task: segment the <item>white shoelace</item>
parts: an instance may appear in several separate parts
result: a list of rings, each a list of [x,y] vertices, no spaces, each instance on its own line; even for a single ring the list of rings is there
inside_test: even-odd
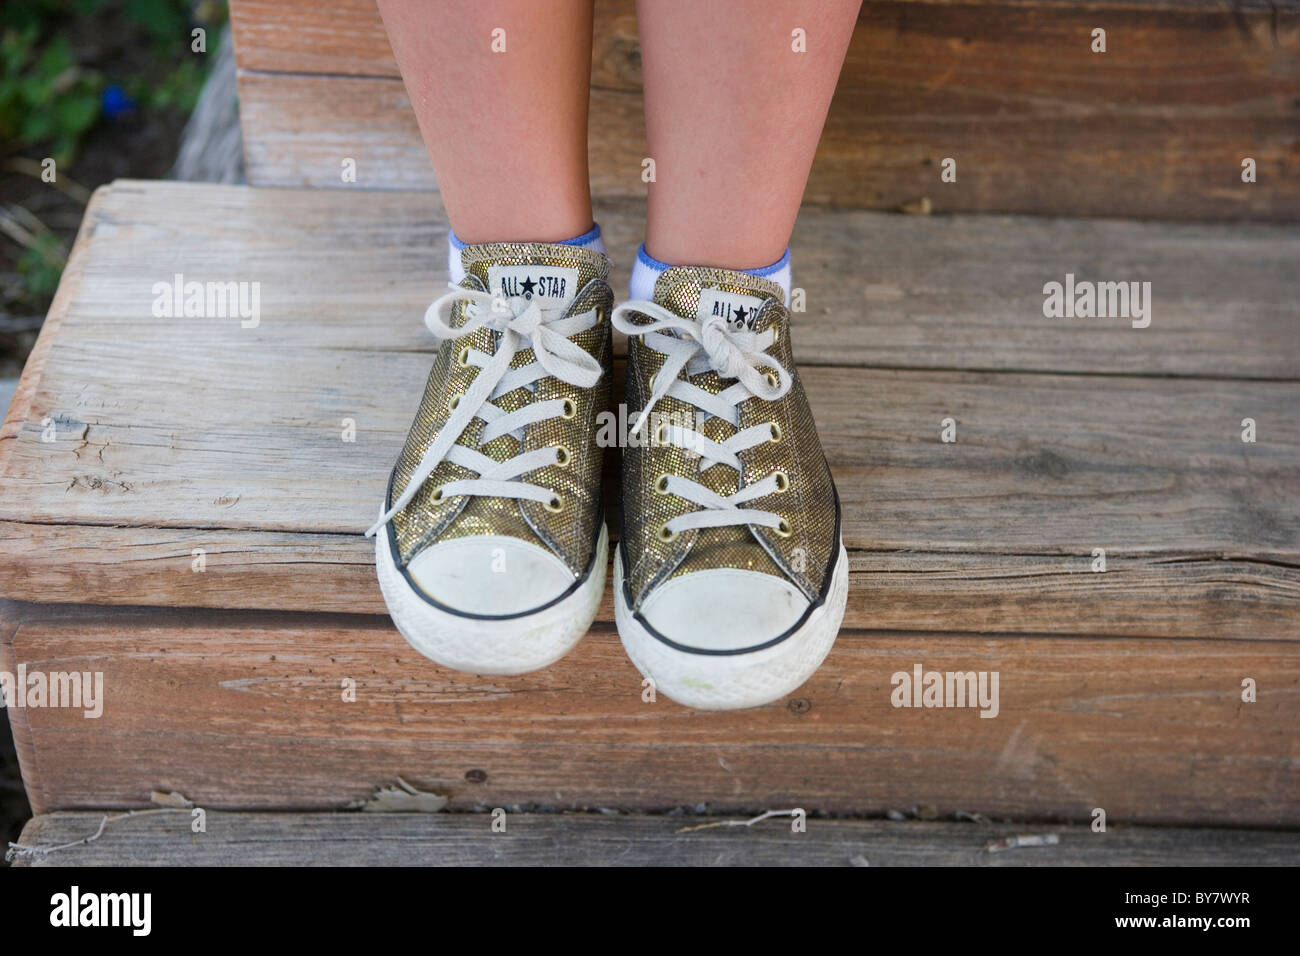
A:
[[[765,351],[777,339],[773,328],[759,333],[730,327],[722,317],[712,316],[702,322],[681,317],[651,301],[632,300],[615,308],[611,317],[614,327],[630,336],[639,336],[647,347],[667,357],[653,380],[652,393],[631,431],[638,433],[661,398],[668,395],[739,428],[739,405],[752,397],[770,401],[786,396],[792,386],[792,375]],[[693,480],[670,474],[658,489],[700,506],[701,510],[671,519],[662,530],[672,537],[683,530],[740,525],[755,525],[782,529],[786,522],[773,512],[739,507],[748,502],[786,489],[788,480],[783,473],[773,473],[760,481],[740,488],[736,493],[725,498]],[[672,445],[701,455],[701,472],[719,463],[743,473],[739,453],[780,437],[778,426],[772,422],[741,429],[721,443],[712,441],[692,428],[672,423],[659,426],[653,438],[659,443]],[[684,367],[691,376],[711,369],[724,379],[737,380],[717,395],[677,377]],[[638,324],[624,317],[633,312],[652,318],[652,323]]]
[[[563,319],[559,310],[542,308],[536,298],[519,314],[513,316],[504,299],[487,292],[450,285],[451,291],[435,300],[426,310],[425,325],[434,336],[443,341],[462,338],[485,326],[500,333],[494,355],[463,346],[456,361],[481,369],[471,385],[455,402],[452,413],[422,457],[401,494],[365,535],[374,535],[412,500],[432,472],[444,459],[474,472],[479,477],[448,482],[439,489],[439,498],[468,495],[534,500],[549,505],[558,499],[554,490],[518,480],[519,475],[563,461],[563,450],[557,446],[535,449],[499,462],[468,446],[456,444],[464,431],[476,418],[487,422],[479,439],[480,446],[508,433],[523,443],[525,426],[557,417],[572,417],[575,409],[569,398],[535,402],[509,413],[492,404],[493,399],[551,376],[578,388],[591,388],[603,373],[598,360],[568,338],[598,324],[598,310]],[[461,300],[469,302],[464,326],[454,327],[448,324],[452,307]],[[516,353],[532,347],[537,360],[517,369],[509,369]]]

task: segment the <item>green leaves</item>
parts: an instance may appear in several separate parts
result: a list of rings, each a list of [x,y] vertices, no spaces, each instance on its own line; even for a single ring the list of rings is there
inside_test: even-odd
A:
[[[41,297],[52,296],[56,289],[65,263],[61,244],[57,236],[50,234],[44,234],[36,237],[32,245],[26,249],[17,264],[17,270],[24,280],[24,289],[30,296]]]
[[[60,165],[70,161],[81,138],[97,120],[102,80],[96,73],[78,66],[66,37],[56,37],[41,49],[37,49],[38,28],[30,25],[21,29],[9,28],[0,37],[0,139],[16,142],[26,147],[49,143],[49,152]]]

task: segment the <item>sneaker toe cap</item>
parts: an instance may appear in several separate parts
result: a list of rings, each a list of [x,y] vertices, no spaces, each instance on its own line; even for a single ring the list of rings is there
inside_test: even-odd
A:
[[[445,608],[461,613],[485,616],[503,616],[528,612],[553,602],[574,585],[575,577],[559,557],[539,545],[509,536],[481,535],[437,542],[419,553],[407,565],[406,571],[415,586]]]
[[[810,603],[804,594],[787,580],[765,573],[735,569],[710,569],[672,578],[657,587],[640,608],[641,617],[663,637],[684,647],[707,651],[739,651],[768,643],[793,627],[807,611]]]

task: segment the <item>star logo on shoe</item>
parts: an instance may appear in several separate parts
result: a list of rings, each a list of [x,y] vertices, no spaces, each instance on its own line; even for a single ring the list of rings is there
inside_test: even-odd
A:
[[[711,317],[722,318],[732,330],[752,329],[766,300],[757,296],[737,293],[730,293],[711,287],[702,289],[697,310],[697,318],[702,322]]]
[[[520,264],[516,265],[492,265],[488,271],[488,291],[500,296],[515,308],[535,302],[543,308],[558,312],[567,309],[578,293],[578,270],[574,268],[536,264]]]

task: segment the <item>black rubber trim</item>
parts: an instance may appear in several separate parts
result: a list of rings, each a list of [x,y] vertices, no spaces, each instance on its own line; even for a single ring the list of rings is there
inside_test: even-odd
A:
[[[567,589],[551,601],[526,611],[505,615],[482,615],[460,611],[442,604],[423,591],[414,581],[403,564],[397,546],[395,533],[391,521],[386,524],[384,531],[387,537],[394,564],[414,594],[431,606],[445,613],[468,620],[497,621],[516,620],[530,616],[558,604],[576,592],[591,577],[598,553],[599,534],[604,524],[603,512],[595,525],[595,536],[591,546],[592,556],[585,572]],[[385,510],[391,506],[392,485],[395,475],[395,470],[390,475],[385,501]]]
[[[678,651],[705,656],[735,656],[752,653],[778,645],[793,635],[804,626],[813,612],[824,605],[829,588],[838,564],[840,550],[841,510],[837,489],[832,485],[835,502],[835,520],[833,558],[829,564],[820,589],[818,600],[810,605],[798,621],[783,633],[765,643],[738,649],[723,650],[698,648],[680,644],[659,633],[642,615],[640,611],[633,612],[633,617],[650,634],[662,643]],[[621,535],[618,554],[623,566],[623,598],[628,608],[633,607],[628,586],[628,571],[624,543],[627,539]]]

